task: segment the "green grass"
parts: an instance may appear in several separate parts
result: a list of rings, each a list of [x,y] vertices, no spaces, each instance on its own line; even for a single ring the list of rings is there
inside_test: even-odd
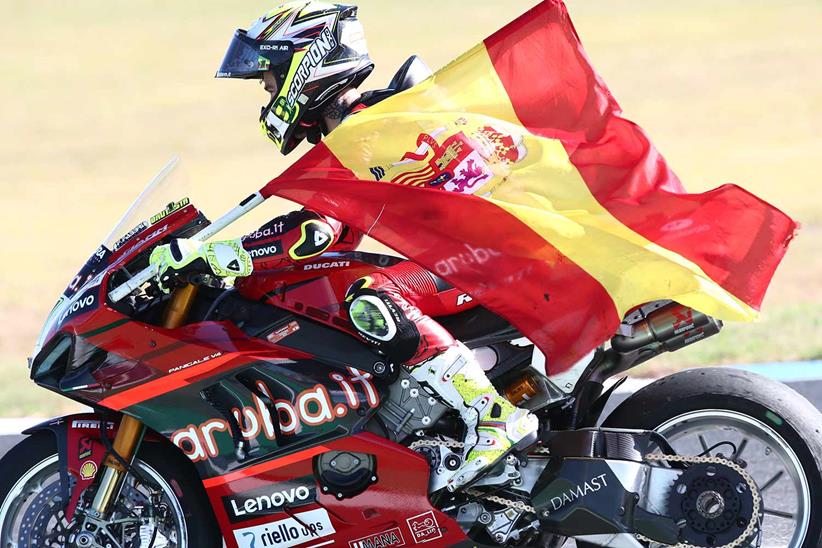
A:
[[[178,2],[107,0],[26,2],[0,0],[3,84],[0,89],[0,183],[2,193],[0,285],[0,415],[56,414],[65,404],[30,385],[25,364],[40,325],[61,289],[144,184],[174,153],[181,153],[206,211],[212,216],[277,174],[297,156],[281,158],[259,132],[256,121],[265,94],[255,83],[212,79],[235,27],[244,26],[272,5],[270,0]],[[658,361],[665,367],[721,361],[761,361],[819,357],[822,304],[822,208],[818,196],[817,162],[822,143],[822,4],[815,0],[776,3],[759,0],[695,0],[686,4],[656,0],[568,0],[569,9],[592,61],[621,103],[626,116],[644,127],[689,189],[700,192],[726,182],[737,182],[790,213],[806,225],[773,282],[760,325],[729,325],[720,336]],[[535,0],[493,1],[428,0],[415,3],[369,0],[358,3],[377,68],[365,87],[383,86],[408,54],[418,53],[436,69],[533,4]],[[275,201],[244,222],[246,229],[289,205]]]

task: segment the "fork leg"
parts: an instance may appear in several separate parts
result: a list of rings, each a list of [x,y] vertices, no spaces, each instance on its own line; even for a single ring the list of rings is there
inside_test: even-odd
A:
[[[103,474],[92,504],[92,509],[100,516],[107,516],[113,502],[118,496],[126,470],[125,466],[112,455],[108,455],[103,464]],[[119,428],[113,443],[113,450],[127,462],[131,462],[145,431],[143,423],[137,419],[128,415],[124,415],[121,420]]]
[[[99,517],[107,517],[115,500],[119,495],[126,472],[126,468],[123,463],[112,455],[108,455],[104,462],[101,480],[93,501],[91,508]],[[123,415],[118,431],[113,442],[113,450],[127,463],[131,462],[142,439],[145,431],[145,426],[140,420],[129,415]],[[197,292],[197,287],[193,285],[188,285],[176,290],[165,311],[163,322],[164,328],[176,328],[184,323]]]

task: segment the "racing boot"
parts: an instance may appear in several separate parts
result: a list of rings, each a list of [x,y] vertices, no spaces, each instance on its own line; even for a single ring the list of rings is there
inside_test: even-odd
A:
[[[459,341],[456,345],[418,365],[410,372],[414,378],[430,387],[452,407],[458,411],[467,428],[464,443],[463,463],[448,481],[447,488],[453,491],[472,482],[485,470],[493,466],[508,454],[514,446],[524,447],[536,441],[539,423],[537,418],[526,410],[517,408],[497,393],[471,351]]]

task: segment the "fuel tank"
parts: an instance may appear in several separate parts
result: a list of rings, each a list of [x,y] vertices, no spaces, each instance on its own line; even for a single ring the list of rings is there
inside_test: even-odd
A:
[[[295,313],[346,331],[351,331],[343,305],[346,292],[353,282],[358,279],[404,260],[398,257],[361,252],[345,252],[343,253],[329,253],[281,269],[256,271],[249,277],[237,279],[235,286],[240,295],[253,301],[266,303]]]

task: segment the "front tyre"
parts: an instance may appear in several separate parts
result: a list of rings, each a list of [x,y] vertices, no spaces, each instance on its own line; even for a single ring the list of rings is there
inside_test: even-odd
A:
[[[215,548],[221,545],[221,538],[202,486],[187,459],[163,446],[147,443],[140,449],[133,465],[145,480],[145,485],[128,475],[110,522],[118,522],[108,531],[124,546],[140,548],[152,545],[156,548]],[[54,548],[67,546],[75,524],[67,521],[63,512],[58,457],[54,436],[49,433],[38,433],[25,439],[9,451],[0,461],[0,546],[22,548]],[[150,516],[147,524],[141,519]]]
[[[679,454],[688,455],[708,454],[742,459],[760,488],[764,511],[762,547],[799,548],[821,548],[822,542],[822,414],[800,395],[785,385],[750,372],[720,368],[703,368],[684,371],[658,380],[632,395],[613,412],[603,424],[607,427],[655,430],[664,435]]]

